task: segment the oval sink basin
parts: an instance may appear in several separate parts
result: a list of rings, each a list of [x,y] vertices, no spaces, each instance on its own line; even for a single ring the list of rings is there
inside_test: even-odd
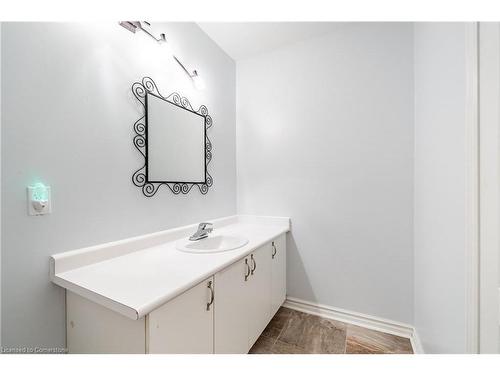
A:
[[[234,250],[243,247],[249,242],[246,238],[238,236],[220,235],[216,235],[195,241],[191,241],[188,239],[177,241],[176,246],[177,249],[184,252],[199,253],[214,253]]]

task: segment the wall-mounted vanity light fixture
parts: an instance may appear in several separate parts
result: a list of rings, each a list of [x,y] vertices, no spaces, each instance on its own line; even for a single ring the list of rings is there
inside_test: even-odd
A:
[[[142,31],[157,42],[161,44],[166,44],[167,42],[165,34],[163,33],[160,34],[159,39],[155,36],[148,30],[150,27],[150,23],[145,21],[126,21],[120,21],[119,24],[126,29],[134,33],[138,31]],[[184,72],[188,75],[192,82],[195,88],[202,91],[205,87],[204,83],[196,69],[191,72],[189,72],[183,63],[173,54],[172,55],[175,61],[180,65]]]

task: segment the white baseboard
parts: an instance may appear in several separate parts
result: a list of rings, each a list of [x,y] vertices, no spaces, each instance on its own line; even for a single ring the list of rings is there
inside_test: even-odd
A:
[[[411,342],[414,353],[419,354],[423,354],[422,346],[414,327],[403,323],[348,310],[310,302],[288,296],[283,306],[288,308],[307,313],[363,327],[370,329],[403,337],[409,338]]]
[[[417,332],[415,328],[412,336],[410,339],[414,354],[425,354],[423,347]]]

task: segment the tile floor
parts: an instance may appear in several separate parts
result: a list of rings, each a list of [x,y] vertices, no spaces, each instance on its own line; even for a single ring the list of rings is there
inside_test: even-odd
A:
[[[250,350],[250,354],[413,354],[412,348],[409,339],[368,329],[353,325],[308,314],[282,307],[273,318],[252,348]]]

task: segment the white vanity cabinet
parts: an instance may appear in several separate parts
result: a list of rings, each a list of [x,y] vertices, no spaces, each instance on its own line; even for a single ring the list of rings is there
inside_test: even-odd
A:
[[[257,339],[271,319],[271,282],[272,278],[271,271],[271,260],[270,245],[268,244],[257,249],[242,260],[219,272],[215,275],[216,291],[215,338],[215,353],[229,354],[234,353],[246,353]]]
[[[259,337],[271,319],[271,296],[272,284],[270,246],[271,245],[267,244],[259,248],[250,255],[251,273],[248,282],[246,296],[249,302],[248,311],[249,311],[248,322],[248,351]]]
[[[131,319],[67,290],[67,345],[70,353],[247,353],[283,302],[286,294],[286,240],[283,234],[253,251],[246,256],[199,283],[138,320]]]
[[[68,291],[67,296],[67,344],[69,353],[152,353],[175,354],[187,353],[198,354],[213,354],[214,294],[213,276],[211,277],[154,310],[145,317],[138,320],[133,320]]]
[[[215,277],[216,290],[215,315],[215,330],[214,341],[215,353],[235,354],[247,352],[249,343],[248,337],[250,308],[251,301],[248,297],[248,283],[251,272],[249,258],[248,256],[217,273]]]
[[[197,354],[209,354],[213,352],[214,300],[215,296],[212,276],[152,312],[148,315],[146,331],[147,333],[148,353],[161,353],[180,354],[184,353]]]

